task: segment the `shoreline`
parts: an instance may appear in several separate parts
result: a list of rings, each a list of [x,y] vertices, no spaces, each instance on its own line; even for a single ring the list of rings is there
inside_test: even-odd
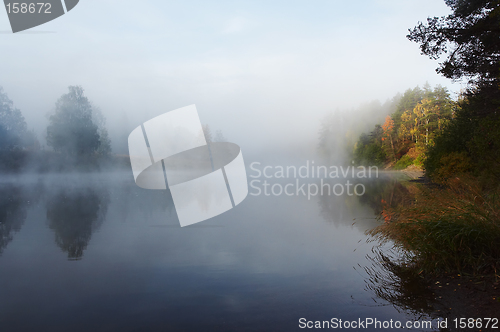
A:
[[[419,288],[414,295],[417,297],[422,296],[426,299],[427,307],[431,314],[437,317],[448,318],[449,329],[451,321],[456,318],[495,318],[500,319],[500,276],[494,272],[469,274],[453,271],[446,273],[436,274],[421,272],[414,270],[410,272],[416,276],[420,275],[419,282]],[[401,181],[411,183],[414,185],[432,186],[433,182],[425,176],[425,172],[414,165],[402,170],[384,169],[380,173],[393,175]],[[469,331],[484,331],[490,329],[466,329]],[[451,332],[458,329],[451,328]],[[402,179],[403,175],[406,179]],[[404,283],[404,280],[399,281]],[[422,295],[425,293],[429,295]]]

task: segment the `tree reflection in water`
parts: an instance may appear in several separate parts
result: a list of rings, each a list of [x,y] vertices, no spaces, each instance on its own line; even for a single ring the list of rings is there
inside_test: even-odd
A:
[[[368,275],[365,280],[366,286],[366,290],[374,293],[376,297],[372,299],[378,304],[377,298],[386,301],[394,306],[400,312],[404,311],[412,316],[419,318],[433,318],[435,312],[438,305],[432,292],[429,288],[421,275],[413,268],[406,266],[404,258],[397,256],[394,252],[386,250],[383,253],[381,248],[375,247],[372,251],[374,255],[368,255],[367,260],[371,262],[371,265],[363,267],[364,271]]]
[[[385,209],[395,207],[404,204],[410,204],[413,197],[413,190],[414,184],[410,182],[401,182],[394,178],[390,177],[386,177],[371,181],[367,181],[365,184],[365,194],[359,197],[360,203],[370,206],[376,215],[381,215]]]
[[[25,190],[22,186],[8,183],[10,184],[2,184],[0,188],[0,256],[7,246],[13,239],[14,233],[19,232],[23,225],[26,219],[29,206],[37,202],[40,196],[40,188],[37,186],[32,187],[30,191]]]
[[[47,218],[49,222],[49,226],[55,233],[55,243],[65,252],[67,252],[69,260],[77,260],[81,259],[93,233],[99,228],[106,216],[109,200],[108,192],[104,189],[78,188],[65,188],[58,191],[47,200]]]
[[[431,318],[436,303],[432,293],[427,287],[423,279],[416,270],[406,266],[406,253],[397,252],[393,250],[388,250],[386,246],[376,245],[372,250],[373,255],[368,255],[367,259],[372,265],[361,267],[366,274],[366,290],[375,293],[373,300],[377,303],[383,300],[391,304],[400,312],[404,311],[414,317],[421,318]],[[390,222],[391,215],[387,213],[387,209],[412,204],[415,190],[415,183],[409,182],[401,182],[394,178],[389,176],[365,183],[365,194],[359,197],[359,202],[372,208],[375,214],[380,220],[379,222]],[[369,238],[366,242],[373,242],[374,238]]]
[[[411,204],[414,196],[414,189],[415,184],[410,182],[401,182],[390,176],[381,176],[380,178],[372,179],[363,179],[356,181],[351,181],[351,183],[364,185],[365,193],[361,196],[344,194],[339,196],[325,194],[319,196],[318,201],[322,215],[326,220],[339,225],[353,225],[363,231],[374,228],[380,224],[377,219],[385,217],[384,211],[391,207],[395,207],[402,204]],[[360,219],[360,213],[359,204],[364,205],[372,209],[375,214],[370,216],[369,213]],[[335,181],[323,181],[332,187],[335,185]]]

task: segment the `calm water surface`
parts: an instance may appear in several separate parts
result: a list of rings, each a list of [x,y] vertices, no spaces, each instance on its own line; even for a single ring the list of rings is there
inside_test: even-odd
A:
[[[367,243],[364,231],[377,225],[375,214],[378,199],[376,186],[363,198],[344,196],[318,196],[309,200],[303,196],[248,196],[244,202],[227,213],[190,227],[180,228],[174,207],[166,191],[149,191],[136,187],[129,173],[119,174],[3,177],[0,183],[0,331],[299,331],[299,318],[324,321],[333,318],[352,320],[371,318],[406,321],[417,318],[379,298],[367,286],[368,276],[363,269],[371,263],[366,256],[372,253],[373,243]]]

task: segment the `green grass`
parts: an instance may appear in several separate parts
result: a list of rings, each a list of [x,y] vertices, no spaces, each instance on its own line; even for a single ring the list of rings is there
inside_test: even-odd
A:
[[[498,196],[498,191],[485,194],[481,193],[473,181],[456,178],[449,182],[447,188],[436,188],[420,187],[412,204],[384,211],[384,216],[388,221],[368,233],[383,242],[393,241],[395,246],[404,251],[412,253],[410,264],[421,271],[439,274],[445,272],[498,273],[500,266],[500,210]]]
[[[414,161],[415,160],[407,155],[405,155],[399,160],[398,160],[394,166],[394,169],[399,170],[404,169],[413,164]]]

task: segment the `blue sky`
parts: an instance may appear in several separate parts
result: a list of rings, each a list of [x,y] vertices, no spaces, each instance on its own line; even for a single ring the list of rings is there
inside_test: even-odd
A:
[[[190,104],[196,104],[203,122],[223,131],[228,138],[256,149],[273,143],[314,141],[321,117],[336,108],[349,109],[374,99],[384,100],[408,88],[428,82],[432,85],[441,84],[453,91],[459,91],[461,87],[434,73],[438,63],[420,55],[418,46],[405,38],[408,29],[430,16],[446,15],[450,12],[442,0],[403,0],[343,1],[325,0],[277,1],[175,1],[81,0],[78,6],[63,17],[23,33],[11,34],[6,12],[0,12],[0,84],[23,112],[30,127],[36,127],[40,136],[58,97],[66,91],[68,85],[82,85],[93,102],[101,108],[108,119],[111,135],[136,126],[154,116]]]

